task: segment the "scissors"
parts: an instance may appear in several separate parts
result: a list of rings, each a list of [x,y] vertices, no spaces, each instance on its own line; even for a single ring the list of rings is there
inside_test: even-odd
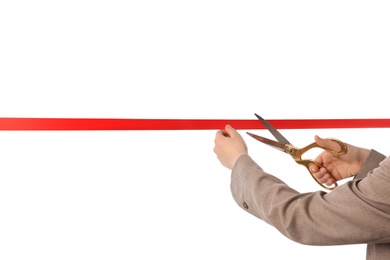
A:
[[[288,154],[299,164],[305,166],[313,178],[319,185],[328,190],[332,190],[337,186],[337,182],[330,186],[320,183],[318,179],[313,175],[309,169],[309,165],[315,164],[319,167],[323,167],[319,163],[313,160],[301,158],[302,154],[313,148],[320,148],[328,151],[334,156],[345,154],[347,151],[346,145],[342,142],[336,139],[332,138],[327,138],[338,143],[340,147],[339,151],[328,149],[320,146],[315,142],[312,143],[302,148],[298,148],[294,146],[282,135],[268,122],[258,115],[256,113],[255,115],[261,122],[271,133],[278,141],[273,140],[247,132],[248,135],[261,142],[271,146]]]

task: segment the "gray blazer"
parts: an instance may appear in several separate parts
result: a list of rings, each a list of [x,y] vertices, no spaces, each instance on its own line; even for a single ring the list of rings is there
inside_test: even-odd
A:
[[[279,179],[267,173],[247,155],[241,156],[237,161],[232,171],[231,182],[231,189],[233,197],[241,208],[278,229],[281,233],[292,240],[302,244],[313,245],[328,245],[367,244],[367,252],[366,259],[373,260],[390,260],[390,157],[386,157],[372,149],[370,154],[359,173],[354,179],[339,186],[329,193],[318,191],[310,193],[300,193],[288,186]],[[333,225],[325,225],[330,222]]]

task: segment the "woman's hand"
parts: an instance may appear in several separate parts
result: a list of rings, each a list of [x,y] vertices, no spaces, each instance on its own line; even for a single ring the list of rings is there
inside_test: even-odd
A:
[[[358,173],[371,150],[353,146],[349,144],[345,143],[347,150],[346,154],[337,156],[333,156],[329,151],[325,151],[320,154],[315,160],[319,165],[323,165],[320,168],[314,164],[310,165],[310,170],[317,179],[322,183],[324,183],[329,186],[333,184],[339,180],[355,176]],[[338,143],[328,139],[324,139],[319,137],[320,136],[315,136],[316,143],[322,147],[333,150],[339,151],[341,148]]]
[[[229,169],[232,169],[236,161],[241,155],[248,154],[248,150],[244,140],[240,134],[233,128],[229,125],[227,125],[224,130],[220,130],[216,133],[215,140],[214,152],[216,153],[218,159],[223,165]]]

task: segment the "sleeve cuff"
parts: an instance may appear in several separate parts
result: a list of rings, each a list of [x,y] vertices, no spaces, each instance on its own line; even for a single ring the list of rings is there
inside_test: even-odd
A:
[[[384,160],[387,157],[382,154],[372,149],[368,157],[364,163],[360,170],[356,176],[355,179],[360,179],[364,178],[369,174],[376,168],[379,167],[380,162]]]

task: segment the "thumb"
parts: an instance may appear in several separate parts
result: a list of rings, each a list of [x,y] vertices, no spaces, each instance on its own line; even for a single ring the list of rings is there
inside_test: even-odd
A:
[[[326,149],[335,151],[339,151],[341,149],[340,145],[336,142],[331,140],[322,138],[317,135],[316,134],[315,139],[316,143],[320,146]]]

